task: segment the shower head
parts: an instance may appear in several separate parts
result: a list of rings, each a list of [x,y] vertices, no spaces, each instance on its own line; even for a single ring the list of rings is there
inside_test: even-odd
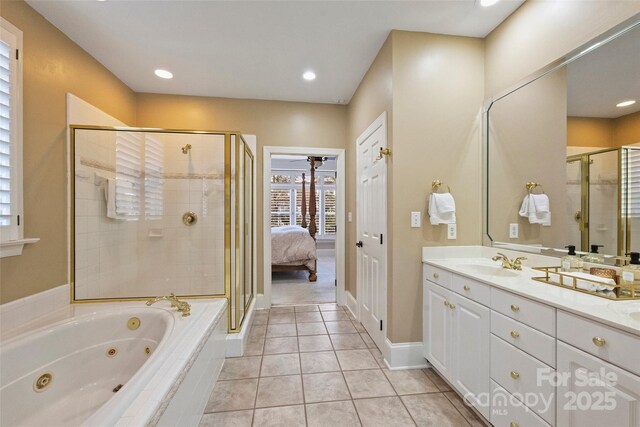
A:
[[[188,154],[192,147],[191,144],[187,144],[181,148],[183,154]]]

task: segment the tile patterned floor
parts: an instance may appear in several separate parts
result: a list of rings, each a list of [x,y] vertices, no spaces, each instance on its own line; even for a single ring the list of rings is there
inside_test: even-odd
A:
[[[227,427],[272,426],[430,426],[439,427],[467,426],[480,427],[484,425],[476,416],[432,369],[391,371],[386,368],[381,354],[360,323],[354,320],[349,312],[334,304],[273,307],[272,309],[254,312],[252,329],[245,357],[228,358],[206,408],[200,427],[223,426]]]

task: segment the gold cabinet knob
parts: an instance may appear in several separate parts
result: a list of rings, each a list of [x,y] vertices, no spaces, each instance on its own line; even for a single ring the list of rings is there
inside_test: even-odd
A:
[[[511,422],[510,425],[510,427],[519,427],[519,424],[515,422]]]
[[[449,302],[445,300],[444,303],[445,306],[449,307],[450,305],[450,303]]]
[[[519,373],[515,371],[511,371],[510,374],[511,378],[515,380],[519,379],[520,375]]]
[[[433,273],[433,277],[434,279],[438,279],[439,278],[439,274],[437,273]]]
[[[518,312],[520,309],[518,305],[512,304],[510,307],[513,312]]]
[[[449,307],[449,308],[454,309],[456,308],[456,305],[455,304],[451,304],[450,302]]]
[[[471,288],[469,286],[465,285],[464,285],[463,289],[466,291],[470,291]]]
[[[607,341],[603,338],[599,337],[595,336],[597,337],[593,337],[592,341],[597,347],[601,347],[605,346],[606,342]]]
[[[519,332],[515,331],[511,331],[510,333],[511,337],[515,339],[519,338],[520,335]]]

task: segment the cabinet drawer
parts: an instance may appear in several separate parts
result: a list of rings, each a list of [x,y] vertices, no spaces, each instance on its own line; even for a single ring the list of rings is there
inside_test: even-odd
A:
[[[507,391],[492,380],[491,384],[492,390],[491,397],[491,401],[493,405],[491,409],[491,424],[495,427],[550,427],[550,425],[514,397]]]
[[[451,288],[451,277],[452,273],[446,270],[426,264],[424,264],[423,269],[423,284],[425,280],[427,280],[449,289]]]
[[[486,306],[490,306],[490,286],[459,275],[453,274],[451,280],[451,289],[456,292],[474,301]]]
[[[552,367],[556,366],[555,358],[556,354],[556,339],[552,337],[494,311],[491,311],[491,332],[514,346],[533,356],[548,365]]]
[[[555,337],[555,308],[528,299],[496,288],[491,288],[491,308],[503,314],[508,317],[523,323],[547,334]]]
[[[558,339],[563,341],[611,363],[636,374],[640,376],[640,366],[638,362],[640,353],[640,337],[601,324],[563,311],[558,311]]]
[[[547,380],[555,370],[499,338],[491,334],[491,379],[493,380],[512,394],[524,398],[530,409],[550,424],[555,425],[555,389],[551,380]],[[540,379],[540,374],[547,374],[546,378]]]

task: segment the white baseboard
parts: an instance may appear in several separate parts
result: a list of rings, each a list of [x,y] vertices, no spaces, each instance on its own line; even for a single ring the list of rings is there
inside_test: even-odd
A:
[[[255,308],[258,309],[269,309],[270,307],[264,294],[256,294],[255,304]]]
[[[357,305],[358,307],[357,301],[349,291],[345,291],[346,297],[346,305],[347,307],[355,318],[358,319],[357,310]]]
[[[249,307],[241,330],[239,333],[228,333],[226,339],[226,357],[239,357],[243,356],[251,329],[253,315],[257,304],[257,300],[254,300]]]
[[[385,351],[382,352],[385,354],[385,362],[390,370],[425,368],[430,366],[423,355],[423,342],[391,343],[389,339],[385,339]]]

